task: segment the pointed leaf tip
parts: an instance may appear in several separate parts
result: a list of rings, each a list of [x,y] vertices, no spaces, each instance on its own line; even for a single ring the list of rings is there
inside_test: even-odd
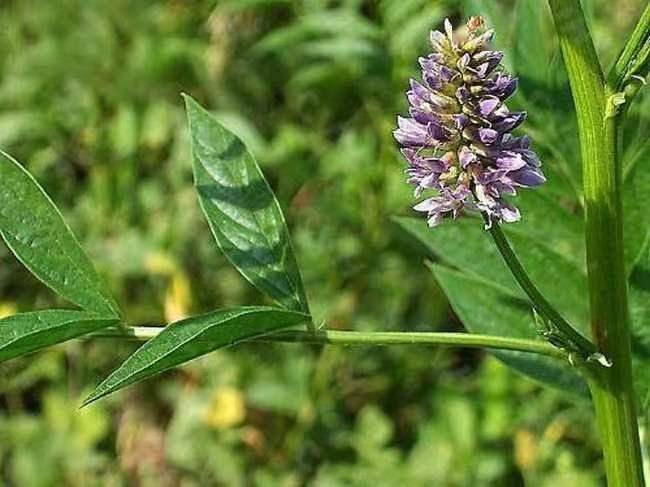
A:
[[[239,343],[245,340],[261,336],[285,328],[298,325],[311,319],[306,313],[267,307],[243,307],[220,310],[186,319],[168,326],[158,335],[147,342],[138,349],[115,371],[97,387],[80,406],[84,407],[101,398],[125,387],[218,349]]]
[[[4,151],[0,151],[0,234],[9,248],[20,261],[34,276],[63,297],[85,309],[106,316],[119,317],[120,313],[118,306],[56,206],[31,174],[17,161]]]
[[[191,138],[195,184],[200,204],[217,244],[227,258],[249,282],[287,309],[308,312],[308,305],[303,283],[290,241],[289,232],[279,204],[255,159],[239,138],[223,126],[191,97],[185,96]]]
[[[117,318],[108,318],[92,313],[70,310],[45,310],[18,314],[0,320],[0,362],[30,353],[86,334],[119,323]]]

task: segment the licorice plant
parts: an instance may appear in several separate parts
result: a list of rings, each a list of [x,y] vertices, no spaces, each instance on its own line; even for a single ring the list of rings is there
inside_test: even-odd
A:
[[[118,390],[217,349],[249,340],[355,345],[432,345],[487,348],[509,365],[542,382],[580,394],[583,389],[591,394],[602,442],[608,485],[627,487],[644,486],[642,454],[637,416],[644,400],[634,390],[628,288],[629,266],[623,232],[624,204],[621,125],[636,94],[645,86],[650,60],[650,6],[646,9],[609,73],[603,72],[578,0],[549,0],[574,102],[581,145],[587,277],[590,301],[588,313],[558,307],[564,296],[543,296],[544,282],[534,283],[519,258],[531,249],[515,244],[522,237],[504,228],[527,217],[517,206],[518,192],[541,191],[548,177],[525,129],[526,112],[509,110],[507,100],[517,91],[517,78],[503,69],[503,53],[491,46],[495,33],[480,16],[470,18],[465,27],[455,29],[447,19],[442,31],[431,31],[431,53],[420,58],[421,77],[412,80],[406,93],[409,117],[398,117],[394,135],[406,162],[407,182],[414,186],[416,212],[425,214],[428,226],[418,219],[397,219],[400,225],[432,248],[451,247],[451,267],[431,263],[431,269],[469,333],[340,331],[314,324],[300,272],[280,206],[256,162],[239,138],[221,125],[190,96],[184,95],[191,138],[194,180],[199,202],[216,242],[233,266],[254,286],[275,302],[277,306],[250,306],[216,310],[162,327],[131,326],[52,201],[29,173],[10,155],[0,151],[0,233],[10,250],[38,279],[79,308],[28,312],[0,319],[0,362],[77,337],[147,341],[87,397],[84,406]],[[484,239],[491,239],[502,260],[487,273],[477,268],[475,260],[491,261],[491,254],[474,252]],[[557,255],[537,247],[533,256],[552,270],[563,269]],[[511,335],[490,333],[490,319],[512,323]],[[505,304],[502,295],[528,304],[527,308]],[[639,256],[647,254],[647,232],[643,236]],[[454,226],[464,229],[453,238]],[[582,330],[591,327],[591,338]]]

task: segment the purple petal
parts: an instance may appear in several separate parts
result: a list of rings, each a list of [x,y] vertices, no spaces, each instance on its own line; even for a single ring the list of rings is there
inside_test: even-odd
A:
[[[483,98],[479,102],[479,110],[481,115],[485,117],[489,115],[499,106],[500,102],[499,98],[492,96]]]
[[[420,108],[421,107],[427,106],[430,99],[430,91],[415,80],[411,78],[410,83],[411,89],[406,93],[408,101],[411,106]]]
[[[505,203],[498,209],[498,214],[501,220],[506,223],[512,223],[520,220],[521,216],[519,210],[515,207],[511,205]]]
[[[453,114],[452,117],[455,123],[457,130],[461,131],[468,125],[470,120],[468,116],[464,114]]]
[[[488,74],[489,68],[490,67],[489,63],[484,63],[476,67],[474,71],[479,78],[483,78]]]
[[[547,180],[544,176],[539,170],[527,167],[511,173],[509,175],[513,182],[520,186],[527,187],[532,187],[537,186],[542,184]]]
[[[432,46],[434,50],[440,52],[451,48],[451,44],[449,40],[442,32],[438,31],[430,31],[430,41]]]
[[[503,149],[508,150],[514,150],[516,151],[529,149],[530,145],[530,141],[529,137],[525,135],[521,137],[515,137],[510,134],[505,134],[503,138],[501,144]]]
[[[531,150],[527,149],[522,149],[518,151],[523,157],[526,161],[529,166],[536,167],[540,167],[541,165],[539,158],[535,152]]]
[[[458,100],[460,103],[464,103],[469,100],[470,96],[469,90],[468,90],[466,86],[463,85],[457,89],[455,95]]]
[[[430,122],[427,127],[427,132],[431,139],[435,142],[445,142],[449,140],[450,133],[448,129],[436,122]]]
[[[504,100],[511,96],[517,88],[518,82],[517,78],[512,78],[506,75],[502,75],[499,79],[496,84],[496,93],[495,94]]]
[[[411,89],[415,95],[420,97],[424,99],[427,99],[429,94],[429,90],[422,85],[416,80],[414,79],[410,79],[410,85]]]
[[[461,71],[465,71],[471,60],[471,58],[469,54],[465,53],[458,61],[457,64],[457,68]]]
[[[499,195],[507,194],[513,196],[517,194],[516,188],[513,185],[503,181],[497,181],[493,183],[493,187],[495,188]]]
[[[434,198],[428,198],[417,204],[412,208],[416,211],[421,212],[431,212],[439,210],[441,208],[441,204]]]
[[[477,161],[478,157],[468,147],[464,146],[460,149],[458,154],[459,162],[464,170],[468,165],[473,163]]]
[[[512,112],[500,121],[494,124],[494,129],[500,132],[505,132],[513,130],[518,126],[525,120],[527,115],[526,112]]]
[[[481,51],[477,53],[473,56],[473,62],[479,64],[487,62],[494,66],[498,65],[501,61],[503,57],[503,53],[499,51],[495,51],[485,50],[486,51]]]
[[[523,157],[517,153],[512,152],[508,151],[503,151],[501,156],[497,157],[496,162],[498,167],[505,170],[510,171],[514,171],[522,168],[526,166],[526,162]]]
[[[394,137],[401,145],[413,147],[421,147],[427,144],[428,134],[426,125],[424,126],[409,118],[398,117],[398,129],[393,132]]]
[[[506,176],[508,171],[503,169],[490,169],[479,172],[476,178],[479,183],[484,185],[488,185],[493,184],[497,182],[503,181]]]
[[[480,128],[478,132],[479,134],[479,138],[481,142],[488,145],[493,144],[497,140],[499,133],[495,130],[488,128]]]
[[[437,117],[433,113],[418,108],[412,107],[409,111],[411,117],[419,123],[425,125],[433,122],[437,122]]]

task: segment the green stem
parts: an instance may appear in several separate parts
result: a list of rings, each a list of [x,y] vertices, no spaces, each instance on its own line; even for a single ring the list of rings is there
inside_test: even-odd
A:
[[[615,91],[622,91],[632,75],[636,74],[644,77],[648,74],[643,69],[647,65],[650,54],[650,4],[648,4],[645,9],[608,75],[607,82]]]
[[[606,88],[601,68],[578,0],[549,0],[568,74],[577,114],[582,156],[585,207],[587,261],[589,284],[592,334],[599,348],[614,364],[609,368],[592,366],[588,378],[602,441],[608,482],[609,487],[640,487],[644,485],[632,374],[630,336],[628,320],[627,285],[623,252],[622,204],[620,191],[621,183],[621,168],[617,161],[617,118],[610,101],[611,91]]]
[[[485,348],[516,351],[541,354],[560,359],[567,359],[566,353],[544,341],[465,333],[409,332],[368,332],[354,331],[320,330],[314,332],[295,330],[278,332],[251,340],[266,342],[294,342],[318,344],[332,344],[348,346],[356,345],[364,346],[412,345],[454,346],[468,348]],[[92,338],[122,338],[140,340],[148,340],[155,337],[163,331],[164,327],[140,327],[121,329],[109,329],[87,335]]]
[[[494,221],[489,226],[489,231],[504,261],[519,285],[529,298],[536,311],[544,318],[553,323],[563,335],[571,341],[582,353],[585,360],[598,351],[597,347],[568,323],[559,313],[545,298],[530,279],[528,275],[509,244],[499,225]]]

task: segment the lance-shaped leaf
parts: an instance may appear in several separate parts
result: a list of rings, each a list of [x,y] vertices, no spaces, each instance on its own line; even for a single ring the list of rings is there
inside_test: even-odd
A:
[[[96,388],[90,396],[84,401],[85,405],[122,388],[220,348],[228,346],[281,329],[297,325],[310,320],[309,316],[304,313],[268,307],[244,307],[232,309],[225,309],[186,319],[168,326],[158,335],[143,345],[114,372]]]
[[[40,280],[63,297],[87,310],[108,316],[119,316],[118,307],[77,240],[54,204],[35,180],[17,161],[0,150],[0,233],[10,249],[23,264]]]
[[[302,281],[290,242],[289,233],[280,206],[254,158],[239,138],[225,128],[189,96],[185,97],[191,137],[195,183],[201,206],[217,243],[231,263],[256,287],[286,308],[307,312],[308,306]]]
[[[530,339],[537,339],[534,318],[530,305],[526,302],[513,297],[488,281],[461,273],[439,265],[431,265],[433,273],[449,299],[453,309],[464,325],[470,332]],[[519,352],[505,352],[491,352],[509,366],[536,380],[573,394],[587,395],[586,385],[579,375],[569,365],[541,355]]]
[[[17,314],[0,320],[0,362],[44,348],[88,333],[117,323],[120,320],[82,311],[64,310],[48,310]]]

